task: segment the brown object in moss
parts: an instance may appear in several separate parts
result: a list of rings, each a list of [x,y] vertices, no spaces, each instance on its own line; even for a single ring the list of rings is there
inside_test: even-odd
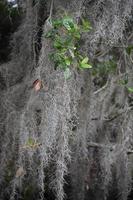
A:
[[[42,81],[38,79],[37,79],[33,82],[33,86],[35,90],[35,91],[39,91],[42,87]]]

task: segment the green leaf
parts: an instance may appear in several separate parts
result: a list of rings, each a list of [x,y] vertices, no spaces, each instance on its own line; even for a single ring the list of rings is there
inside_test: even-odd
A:
[[[67,52],[67,49],[63,47],[60,49],[60,54],[64,54],[63,55]]]
[[[82,61],[81,63],[83,64],[87,64],[89,59],[87,58],[89,57],[85,57]]]
[[[126,52],[130,55],[133,50],[133,45],[129,45],[126,49]]]
[[[92,29],[90,22],[88,20],[82,19],[82,25],[83,31],[88,31]]]
[[[51,38],[53,35],[53,30],[48,31],[45,35],[44,34],[45,38]]]
[[[44,33],[45,38],[49,38],[54,39],[57,33],[57,30],[56,30],[52,28],[53,29],[49,30],[45,35]]]
[[[133,93],[133,88],[131,87],[127,87],[128,91],[132,93]]]
[[[66,80],[70,78],[71,76],[71,72],[69,68],[66,68],[64,72],[64,76]]]
[[[63,20],[63,24],[65,28],[69,31],[73,28],[74,28],[74,23],[73,19],[69,17],[65,17]]]
[[[63,45],[60,39],[57,39],[54,41],[54,45],[53,43],[54,48],[60,49],[63,48]]]
[[[74,33],[74,37],[78,39],[80,39],[81,36],[79,32],[78,31]]]
[[[67,36],[66,37],[63,42],[64,42],[64,46],[68,48],[69,46],[69,48],[73,47],[73,43],[72,38],[73,37]]]
[[[89,64],[88,63],[89,60],[88,57],[85,57],[80,63],[80,68],[88,69],[86,68],[91,68],[93,67]]]
[[[35,142],[36,141],[32,138],[29,138],[27,142],[27,145],[32,146]]]
[[[64,58],[66,59],[64,59],[67,66],[70,66],[71,65],[71,61],[70,58],[66,57]]]
[[[45,35],[44,34],[45,38],[50,38],[52,35],[50,30],[49,33],[48,31]]]
[[[127,83],[126,84],[125,80],[121,80],[118,82],[122,85],[126,85]]]
[[[89,59],[88,57],[81,56],[79,51],[80,47],[80,43],[79,41],[82,35],[82,33],[87,31],[91,29],[90,21],[82,19],[82,24],[81,26],[76,23],[72,17],[65,14],[65,16],[64,17],[60,19],[56,19],[52,21],[53,28],[46,34],[46,37],[51,38],[51,41],[53,45],[53,51],[50,55],[50,59],[54,62],[55,66],[60,68],[64,70],[64,75],[67,80],[70,77],[71,73],[69,67],[72,63],[73,65],[73,67],[78,65],[77,64],[79,63],[79,67],[82,69],[86,69],[91,68],[93,67],[88,63]],[[75,62],[75,66],[74,64]]]
[[[124,78],[119,81],[121,85],[127,85],[128,83],[128,74],[125,74]]]
[[[80,63],[80,68],[87,69],[92,68],[92,66],[86,63]]]
[[[121,80],[121,84],[123,85],[127,85],[128,81],[129,80],[123,79],[125,80]]]
[[[54,20],[52,21],[52,25],[56,28],[61,27],[63,23],[62,20],[63,19],[56,19],[58,20]]]
[[[81,56],[80,53],[79,55],[77,51],[77,55],[81,61],[82,59],[83,61],[83,56]]]

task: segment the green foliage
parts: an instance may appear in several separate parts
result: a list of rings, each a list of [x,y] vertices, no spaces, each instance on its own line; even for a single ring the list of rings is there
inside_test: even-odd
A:
[[[12,6],[12,2],[9,2],[5,0],[0,0],[0,62],[3,62],[8,61],[11,49],[10,44],[10,37],[15,30],[16,30],[20,23],[21,17],[21,13],[22,15],[21,9]]]
[[[79,26],[77,23],[72,17],[66,15],[59,19],[52,20],[52,29],[46,33],[45,37],[51,39],[53,46],[54,51],[49,55],[50,59],[54,62],[55,66],[64,69],[64,75],[67,80],[70,76],[71,75],[70,71],[70,66],[76,67],[81,69],[85,69],[92,68],[92,67],[89,63],[89,58],[85,56],[82,56],[79,51],[79,44],[82,34],[91,30],[91,26],[89,21],[88,23],[88,20],[82,19],[81,22],[82,22]]]
[[[35,142],[36,141],[32,138],[29,138],[27,142],[28,147],[29,146],[33,146]]]
[[[133,45],[129,45],[126,49],[126,52],[130,55],[133,50]]]
[[[87,31],[92,29],[90,22],[88,20],[82,19],[82,24],[83,24],[82,28],[83,30],[81,31],[87,32],[89,32]]]
[[[124,78],[119,81],[121,85],[125,86],[125,88],[129,91],[127,92],[133,93],[133,87],[129,87],[128,84],[128,74],[125,74]]]
[[[128,74],[124,74],[126,75],[123,77],[124,78],[119,81],[121,85],[126,86],[128,83]]]
[[[81,60],[80,64],[80,68],[86,69],[87,68],[92,68],[92,66],[88,64],[88,59],[89,61],[88,57],[86,57],[82,60]]]
[[[132,93],[133,93],[133,87],[127,87],[127,90]]]
[[[35,139],[30,137],[27,141],[26,144],[23,148],[30,148],[35,149],[40,146],[40,142],[39,144]]]

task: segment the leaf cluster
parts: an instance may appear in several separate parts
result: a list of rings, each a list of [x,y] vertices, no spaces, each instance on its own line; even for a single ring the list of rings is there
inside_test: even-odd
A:
[[[29,138],[26,143],[25,146],[22,147],[26,149],[29,148],[34,149],[38,148],[41,144],[36,141],[37,140],[33,138]]]
[[[129,45],[126,49],[126,51],[128,54],[129,56],[133,50],[133,45]]]
[[[80,54],[80,41],[82,34],[91,30],[91,26],[89,21],[84,19],[81,19],[81,23],[79,26],[78,24],[73,18],[67,15],[66,15],[59,19],[52,20],[52,26],[51,30],[46,33],[45,37],[51,39],[53,46],[53,52],[49,55],[51,60],[54,62],[55,66],[65,70],[64,71],[65,78],[69,78],[70,76],[70,66],[77,67],[81,69],[85,69],[92,68],[92,67],[89,63],[89,58]]]
[[[133,87],[129,87],[128,84],[128,74],[125,74],[124,78],[119,81],[121,85],[125,86],[125,88],[129,91],[127,92],[133,93]]]

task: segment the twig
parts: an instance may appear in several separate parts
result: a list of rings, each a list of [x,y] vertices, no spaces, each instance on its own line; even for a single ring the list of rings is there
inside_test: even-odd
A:
[[[95,55],[96,59],[98,57],[102,57],[107,54],[109,54],[107,53],[111,50],[109,49],[108,51],[100,52]]]
[[[88,145],[90,147],[94,147],[105,148],[109,148],[111,147],[103,144],[93,142],[89,142]]]
[[[49,16],[46,21],[51,25],[52,25],[51,19],[52,17],[53,8],[53,4],[54,0],[51,0],[50,12]]]
[[[133,61],[132,54],[130,54],[130,60],[133,65]]]
[[[110,122],[108,121],[111,121],[115,119],[121,115],[126,113],[131,110],[132,110],[132,107],[127,107],[127,108],[120,112],[118,112],[112,116],[110,118],[110,115],[107,119],[105,116],[104,121]]]
[[[124,113],[125,113],[125,111],[121,111],[123,112],[117,113],[113,116],[109,118],[104,118],[104,121],[108,121],[108,122],[113,120],[116,119],[116,118]]]
[[[51,4],[49,17],[51,20],[53,8],[53,4],[54,0],[51,0]]]
[[[133,33],[131,33],[131,34],[128,38],[127,40],[129,41],[133,36]]]
[[[108,80],[105,85],[93,93],[96,95],[97,94],[103,90],[108,86]]]

